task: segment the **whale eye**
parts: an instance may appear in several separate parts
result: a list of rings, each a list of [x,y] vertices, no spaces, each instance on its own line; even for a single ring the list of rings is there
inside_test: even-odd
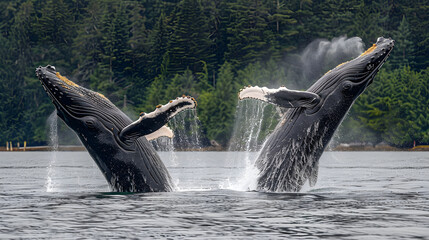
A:
[[[95,129],[95,122],[92,120],[86,120],[85,122],[86,126],[90,129]]]
[[[346,83],[345,85],[344,83],[343,90],[347,90],[351,89],[351,84],[350,83]]]
[[[372,70],[374,68],[374,64],[370,63],[371,64],[368,64],[366,68],[367,68],[368,71]]]
[[[345,82],[342,87],[343,88],[342,91],[344,94],[348,96],[350,93],[351,95],[352,84],[349,82]]]

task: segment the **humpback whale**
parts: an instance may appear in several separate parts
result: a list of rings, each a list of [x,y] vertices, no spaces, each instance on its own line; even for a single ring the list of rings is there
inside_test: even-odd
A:
[[[195,108],[197,103],[193,98],[184,96],[171,101],[164,105],[158,105],[152,113],[141,113],[139,118],[134,122],[103,95],[80,86],[66,78],[56,71],[54,66],[49,66],[36,68],[36,74],[45,90],[51,99],[57,110],[57,114],[78,136],[101,171],[108,183],[112,191],[121,192],[149,192],[170,191],[174,189],[169,173],[150,143],[148,139],[164,136],[172,136],[172,131],[165,125],[174,115],[183,110]]]
[[[269,89],[265,87],[246,87],[239,92],[239,100],[251,98],[271,103],[285,109],[285,112],[272,134],[267,139],[255,163],[259,171],[257,182],[257,190],[272,192],[298,192],[308,179],[310,186],[314,186],[317,180],[319,159],[334,133],[358,96],[371,84],[376,74],[387,59],[394,46],[394,40],[379,37],[375,44],[357,58],[339,65],[325,74],[306,91],[296,91],[281,87],[277,89]]]

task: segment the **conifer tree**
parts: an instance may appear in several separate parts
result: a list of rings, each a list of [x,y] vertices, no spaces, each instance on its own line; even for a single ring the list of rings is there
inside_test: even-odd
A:
[[[268,9],[259,0],[255,1],[238,0],[229,4],[229,8],[231,9],[231,20],[227,29],[228,39],[228,50],[225,55],[226,59],[236,66],[238,69],[242,68],[248,64],[262,59],[270,55],[269,48],[269,42],[273,39],[273,35],[267,29],[267,24]]]
[[[284,56],[285,53],[294,49],[296,43],[292,40],[294,35],[296,35],[298,32],[294,26],[297,22],[297,20],[293,18],[293,11],[288,8],[286,1],[276,0],[275,2],[271,1],[268,1],[268,12],[269,10],[267,21],[268,19],[269,24],[268,26],[271,31],[273,35],[273,39],[271,43],[271,50],[274,58],[279,59]]]
[[[353,36],[359,36],[368,46],[383,33],[383,29],[381,27],[383,19],[379,10],[374,3],[366,3],[362,1],[359,6],[355,15],[355,18],[353,28],[351,32]]]
[[[393,53],[391,61],[392,64],[397,67],[406,66],[414,63],[413,60],[413,55],[412,55],[414,51],[413,47],[414,45],[411,39],[410,27],[406,18],[404,15],[395,34],[395,50]]]
[[[155,79],[147,89],[146,94],[147,98],[146,99],[146,103],[144,107],[144,109],[148,112],[153,111],[154,107],[158,105],[159,104],[165,104],[165,80],[162,75],[159,76],[155,78]]]
[[[33,30],[33,25],[36,19],[33,3],[29,1],[22,4],[16,14],[14,18],[14,23],[11,27],[11,34],[15,41],[18,50],[20,55],[26,57],[30,57],[31,44],[33,43],[34,39],[33,35],[36,34]]]
[[[37,32],[39,39],[46,43],[49,43],[57,45],[67,45],[71,43],[72,30],[71,23],[73,18],[68,6],[63,0],[54,1],[52,0],[48,0],[44,5],[40,12],[41,16],[35,26],[37,27]]]
[[[164,61],[164,66],[165,64],[164,59],[167,53],[168,36],[167,21],[164,12],[161,12],[157,22],[152,31],[150,37],[150,46],[148,62],[148,69],[147,74],[150,79],[156,76],[161,73],[161,66]]]
[[[194,76],[191,71],[188,69],[182,74],[176,74],[168,85],[167,89],[166,90],[165,95],[167,99],[172,99],[182,95],[189,95],[194,97],[197,98],[199,94],[196,91],[197,85],[197,81],[196,81]]]
[[[219,70],[218,78],[215,90],[212,92],[206,92],[200,97],[199,112],[200,119],[203,124],[208,137],[217,141],[222,145],[226,146],[229,140],[232,131],[234,115],[234,111],[237,101],[237,97],[236,92],[237,88],[234,82],[234,75],[232,71],[232,66],[230,63],[226,62]]]
[[[84,85],[89,85],[88,81],[91,74],[93,74],[95,69],[98,65],[101,60],[101,50],[102,31],[101,33],[102,25],[102,16],[104,12],[103,7],[99,5],[99,2],[95,1],[91,1],[85,9],[85,16],[81,24],[78,25],[77,35],[73,42],[73,51],[74,59],[77,63],[78,68],[75,75],[79,80],[79,82],[83,82],[87,84]]]
[[[168,46],[169,62],[169,70],[171,74],[182,73],[188,68],[195,74],[203,71],[204,66],[203,62],[207,63],[210,69],[214,60],[214,55],[211,41],[210,43],[207,20],[204,14],[202,14],[202,8],[198,0],[182,0],[178,5],[173,19],[171,25],[172,34],[170,37]]]

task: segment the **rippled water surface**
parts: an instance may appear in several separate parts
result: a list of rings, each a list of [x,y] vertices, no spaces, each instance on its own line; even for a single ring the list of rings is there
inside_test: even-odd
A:
[[[310,239],[314,238],[333,239],[429,239],[429,152],[325,152],[320,161],[319,180],[315,187],[306,186],[301,193],[263,193],[248,191],[240,184],[250,179],[246,172],[246,161],[254,157],[254,153],[198,152],[160,153],[177,185],[178,191],[167,193],[119,194],[109,193],[109,189],[100,172],[86,152],[59,152],[54,156],[50,152],[2,153],[0,157],[0,238],[41,238],[64,239],[88,238],[93,239],[132,238],[187,239],[191,238],[208,239],[260,239],[293,238]]]

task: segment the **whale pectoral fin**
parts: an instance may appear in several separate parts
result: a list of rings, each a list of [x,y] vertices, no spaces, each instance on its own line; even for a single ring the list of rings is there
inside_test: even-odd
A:
[[[154,132],[147,135],[145,135],[145,136],[148,141],[154,140],[160,137],[165,137],[172,138],[174,137],[174,133],[173,132],[168,126],[164,125],[164,126]]]
[[[154,133],[159,129],[163,127],[170,119],[178,113],[186,109],[191,109],[197,106],[196,100],[194,98],[187,96],[182,96],[184,97],[177,98],[164,105],[158,105],[154,111],[150,113],[141,113],[139,119],[124,128],[119,134],[120,139],[125,142],[133,141],[142,136],[146,136],[150,134]],[[164,131],[165,134],[168,131]],[[156,136],[157,134],[153,135]]]
[[[319,95],[311,92],[290,90],[285,87],[281,87],[277,89],[271,89],[264,87],[259,87],[247,87],[243,89],[239,92],[239,98],[240,100],[248,98],[256,99],[274,104],[284,108],[296,108],[301,107],[308,108],[313,107],[319,103],[320,99]]]

